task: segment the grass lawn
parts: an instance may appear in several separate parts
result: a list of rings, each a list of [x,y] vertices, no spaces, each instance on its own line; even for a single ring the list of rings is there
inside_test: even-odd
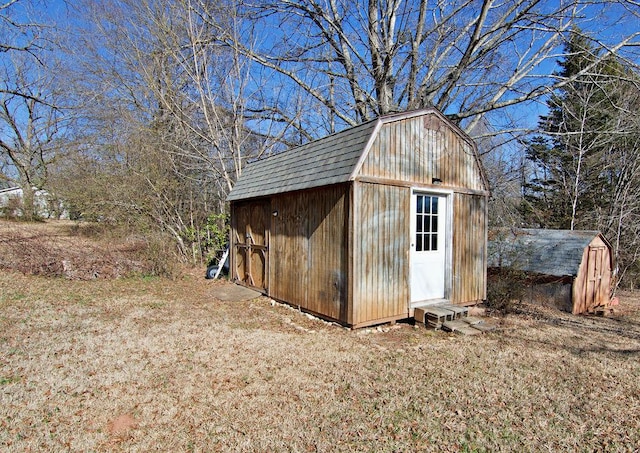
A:
[[[262,297],[247,302],[222,302],[212,297],[214,286],[229,283],[203,280],[203,270],[185,271],[176,279],[142,278],[79,280],[24,275],[13,271],[0,271],[0,451],[521,451],[636,451],[640,442],[640,301],[637,293],[620,294],[620,311],[612,317],[578,317],[548,309],[522,306],[517,313],[498,319],[499,330],[472,338],[401,324],[352,331],[315,319]]]

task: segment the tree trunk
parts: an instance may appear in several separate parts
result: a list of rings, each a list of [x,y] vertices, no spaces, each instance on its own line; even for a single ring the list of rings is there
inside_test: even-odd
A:
[[[22,218],[27,221],[32,221],[36,219],[38,215],[36,208],[35,192],[32,187],[28,184],[24,184],[22,188],[23,193],[22,200]]]

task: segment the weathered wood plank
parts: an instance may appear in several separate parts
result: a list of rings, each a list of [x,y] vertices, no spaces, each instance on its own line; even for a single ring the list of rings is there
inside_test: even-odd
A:
[[[386,179],[368,176],[359,177],[354,181],[368,183],[388,185],[402,187],[418,189],[425,189],[425,191],[429,191],[431,189],[436,190],[440,190],[444,187],[438,184],[426,183],[413,183],[411,182],[393,179]],[[473,190],[456,187],[454,188],[449,188],[453,193],[457,193],[471,195],[475,195],[483,197],[488,196],[490,192]]]
[[[406,225],[410,200],[410,190],[405,188],[372,184],[357,184],[360,192],[359,205],[358,232],[359,240],[355,245],[357,253],[354,276],[356,288],[354,290],[354,324],[359,324],[372,319],[383,319],[406,316],[408,312],[408,275],[405,270],[408,266],[409,235]]]
[[[258,201],[237,203],[232,206],[231,256],[231,264],[232,279],[262,291],[268,289],[268,255],[267,250],[269,199],[263,199]]]
[[[454,194],[453,257],[452,268],[453,272],[451,302],[458,304],[466,304],[480,301],[485,298],[486,278],[486,254],[484,244],[485,239],[486,217],[484,213],[485,198],[470,195]]]
[[[299,193],[289,194],[273,197],[273,208],[278,214],[272,217],[273,231],[271,239],[271,257],[272,267],[270,293],[274,298],[296,304],[302,308],[347,323],[346,319],[340,318],[341,314],[345,314],[347,276],[345,218],[347,198],[347,185],[342,185]]]
[[[424,118],[410,118],[385,124],[381,129],[364,163],[359,176],[403,181],[415,184],[431,184],[434,177],[442,181],[440,187],[452,188],[461,187],[471,190],[483,191],[487,189],[473,149],[456,131],[448,127],[437,117],[428,115]]]

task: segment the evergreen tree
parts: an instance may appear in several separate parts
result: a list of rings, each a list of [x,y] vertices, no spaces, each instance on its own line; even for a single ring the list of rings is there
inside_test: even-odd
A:
[[[626,277],[629,284],[638,284],[640,278],[640,76],[615,58],[599,59],[599,49],[592,47],[587,38],[575,29],[565,47],[566,56],[559,64],[560,70],[554,75],[567,83],[554,93],[547,102],[549,114],[540,118],[540,134],[532,139],[526,151],[526,164],[523,170],[521,213],[524,223],[534,227],[599,230],[612,242],[618,272],[618,284]]]
[[[608,169],[613,141],[609,132],[618,116],[616,94],[616,89],[622,69],[621,65],[612,59],[599,60],[598,50],[591,47],[588,40],[575,29],[565,47],[566,58],[559,62],[560,70],[554,75],[562,80],[571,80],[549,98],[548,102],[549,114],[540,118],[540,128],[543,133],[532,140],[526,152],[530,174],[523,184],[523,201],[521,209],[525,222],[533,226],[573,229],[578,228],[594,228],[592,212],[601,210],[606,201],[606,196],[614,182]]]

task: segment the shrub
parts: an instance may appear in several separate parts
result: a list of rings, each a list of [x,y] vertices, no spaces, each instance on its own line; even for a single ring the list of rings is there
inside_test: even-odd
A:
[[[15,196],[9,196],[5,206],[0,207],[0,212],[2,215],[4,217],[11,220],[16,220],[20,218],[22,214],[23,210],[22,198]]]
[[[149,275],[169,277],[175,276],[179,259],[176,255],[175,243],[165,235],[159,233],[155,234],[148,234],[146,237],[146,246],[143,252],[146,263],[145,267]]]
[[[186,228],[182,236],[184,243],[188,245],[192,251],[194,265],[204,259],[207,263],[220,256],[220,252],[228,246],[228,241],[230,228],[229,223],[229,215],[226,213],[218,213],[207,216],[205,223],[196,227],[190,227]]]
[[[512,312],[517,304],[521,303],[526,293],[526,275],[521,271],[507,268],[491,269],[488,274],[487,299],[487,307],[504,313]]]

